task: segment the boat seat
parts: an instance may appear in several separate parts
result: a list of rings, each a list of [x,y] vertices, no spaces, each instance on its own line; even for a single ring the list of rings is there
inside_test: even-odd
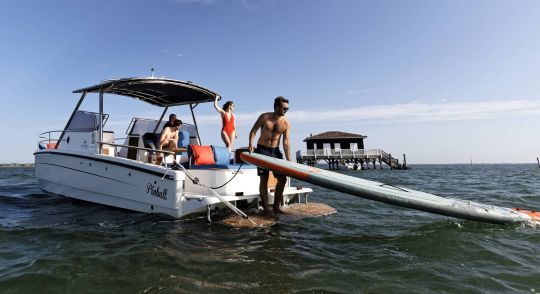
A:
[[[144,133],[142,137],[143,144],[145,148],[157,149],[158,143],[159,145],[160,134],[156,133]]]
[[[188,147],[190,144],[190,133],[187,131],[179,131],[178,138],[177,147],[180,148],[188,148]]]
[[[127,151],[127,158],[129,159],[136,160],[137,156],[137,149],[133,148],[128,148]],[[128,144],[129,146],[138,147],[139,141],[139,137],[137,136],[130,136],[128,139]]]

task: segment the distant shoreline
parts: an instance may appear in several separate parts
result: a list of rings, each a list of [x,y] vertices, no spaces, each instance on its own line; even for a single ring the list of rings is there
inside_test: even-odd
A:
[[[0,164],[0,168],[9,167],[34,167],[34,164],[32,163],[9,163],[7,164]]]

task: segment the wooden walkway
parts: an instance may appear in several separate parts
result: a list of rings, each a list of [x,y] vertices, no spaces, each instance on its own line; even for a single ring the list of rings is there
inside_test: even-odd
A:
[[[370,164],[375,170],[378,162],[379,168],[383,169],[383,163],[387,165],[392,169],[407,169],[405,155],[403,155],[403,163],[400,163],[398,159],[380,149],[360,149],[356,150],[348,149],[317,149],[313,150],[300,150],[296,152],[296,159],[298,163],[314,166],[320,161],[322,160],[328,163],[329,169],[339,169],[339,164],[359,169],[370,169]]]

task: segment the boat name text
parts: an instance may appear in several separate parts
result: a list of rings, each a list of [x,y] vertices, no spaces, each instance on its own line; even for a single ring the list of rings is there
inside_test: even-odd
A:
[[[150,194],[156,197],[160,198],[164,200],[167,200],[167,193],[168,191],[165,187],[161,192],[161,187],[158,185],[156,185],[149,183],[147,185],[147,194]]]

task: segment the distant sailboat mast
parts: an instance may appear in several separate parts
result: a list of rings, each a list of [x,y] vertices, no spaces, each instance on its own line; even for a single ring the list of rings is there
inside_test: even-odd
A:
[[[470,164],[472,167],[473,162],[472,164],[472,157],[470,157]]]

